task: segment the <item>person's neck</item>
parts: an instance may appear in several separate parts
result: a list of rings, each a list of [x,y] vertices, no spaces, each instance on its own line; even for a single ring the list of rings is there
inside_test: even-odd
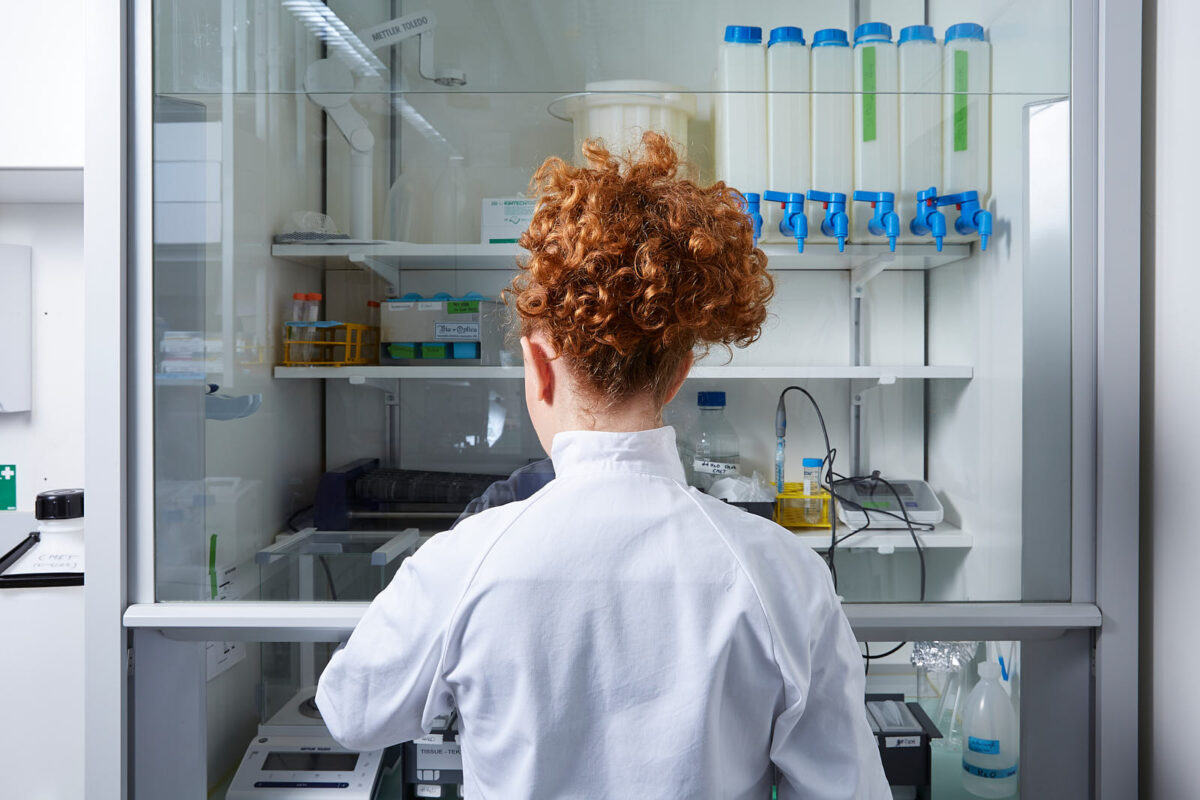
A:
[[[615,404],[610,408],[599,410],[577,407],[564,414],[559,426],[559,431],[580,430],[615,432],[633,432],[654,429],[663,426],[661,410],[650,401],[642,402],[636,401]]]

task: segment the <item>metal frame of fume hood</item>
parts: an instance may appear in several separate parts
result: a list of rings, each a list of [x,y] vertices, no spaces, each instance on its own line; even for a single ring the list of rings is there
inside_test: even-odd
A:
[[[1056,759],[1023,760],[1023,776],[1045,796],[1115,800],[1135,796],[1137,783],[1137,490],[1128,473],[1138,462],[1139,231],[1122,213],[1140,193],[1140,114],[1141,4],[1072,0],[1071,117],[1072,405],[1072,541],[1070,602],[1049,604],[852,604],[846,612],[864,638],[965,635],[1020,638],[1023,642],[1023,747],[1054,738]],[[150,128],[151,64],[150,0],[84,3],[87,74],[85,152],[86,393],[85,484],[89,492],[85,629],[85,775],[90,800],[127,798],[130,756],[132,653],[137,652],[138,691],[165,704],[140,703],[137,724],[141,735],[170,729],[157,754],[178,757],[179,731],[203,732],[203,672],[196,669],[197,642],[182,639],[223,635],[297,641],[304,637],[337,638],[349,632],[362,610],[353,604],[155,603],[153,503],[151,156]]]

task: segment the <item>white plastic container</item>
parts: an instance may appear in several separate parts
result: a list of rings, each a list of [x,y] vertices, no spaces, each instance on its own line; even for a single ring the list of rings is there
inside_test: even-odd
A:
[[[715,113],[716,178],[739,191],[760,193],[767,188],[766,81],[766,55],[760,27],[726,26],[724,41],[719,47],[716,83]]]
[[[763,188],[786,192],[805,193],[811,188],[810,81],[810,57],[801,28],[793,27],[779,27],[771,30],[767,48],[768,181]],[[763,240],[770,242],[793,241],[779,232],[782,211],[778,203],[763,203]]]
[[[38,523],[39,541],[7,570],[5,574],[71,573],[84,571],[84,493],[82,489],[67,489],[42,492],[36,498],[35,513]]]
[[[988,661],[979,664],[978,669],[980,680],[968,697],[963,714],[962,764],[964,788],[973,795],[985,798],[1006,798],[1016,793],[1018,786],[1018,756],[1019,750],[1017,721],[1011,700],[999,683],[1000,667],[996,662]]]
[[[898,67],[897,49],[891,38],[891,27],[885,23],[871,22],[856,27],[853,55],[854,89],[854,190],[899,193],[899,158]],[[856,202],[850,196],[850,240],[854,242],[886,242],[888,237],[869,234],[867,224],[875,212],[868,203]]]
[[[932,241],[928,235],[922,237],[911,233],[910,224],[917,212],[916,194],[933,186],[942,191],[942,79],[943,49],[929,26],[915,25],[901,29],[898,47],[900,139],[900,192],[896,199],[901,228],[900,242],[915,242]]]
[[[982,26],[972,23],[963,23],[949,27],[946,32],[943,72],[943,185],[938,187],[942,195],[974,190],[978,192],[981,205],[985,207],[990,193],[990,116],[991,52]],[[953,233],[954,211],[951,207],[947,216],[948,229]],[[955,236],[949,237],[961,240],[968,237]]]
[[[613,80],[586,83],[584,93],[559,98],[551,104],[550,114],[573,122],[575,160],[582,162],[581,145],[587,138],[600,138],[612,153],[621,155],[638,150],[643,132],[650,130],[666,134],[685,157],[689,122],[696,114],[696,97],[675,85],[649,80]]]
[[[813,34],[811,49],[812,189],[845,193],[849,205],[853,178],[852,130],[853,78],[852,54],[846,32],[839,29],[822,29]],[[831,243],[837,239],[822,235],[821,225],[826,212],[821,204],[806,203],[809,226],[808,242]]]

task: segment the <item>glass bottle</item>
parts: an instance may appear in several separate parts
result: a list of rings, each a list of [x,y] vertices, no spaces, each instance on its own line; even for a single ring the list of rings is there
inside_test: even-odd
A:
[[[725,417],[724,410],[726,404],[725,391],[698,392],[699,417],[695,426],[692,467],[692,485],[705,491],[718,479],[724,476],[740,474],[740,448],[737,434]]]

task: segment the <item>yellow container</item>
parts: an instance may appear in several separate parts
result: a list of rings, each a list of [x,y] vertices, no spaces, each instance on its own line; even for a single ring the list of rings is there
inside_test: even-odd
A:
[[[373,353],[368,341],[372,333],[377,341],[378,330],[362,324],[330,322],[284,322],[283,366],[343,366],[369,364]],[[300,357],[304,353],[310,354],[307,360]]]
[[[804,494],[804,484],[799,482],[789,482],[784,484],[784,491],[777,493],[775,505],[775,521],[782,526],[792,528],[814,528],[829,527],[829,493],[821,488],[816,495]],[[806,510],[811,503],[819,503],[819,513],[815,522],[807,519]]]

